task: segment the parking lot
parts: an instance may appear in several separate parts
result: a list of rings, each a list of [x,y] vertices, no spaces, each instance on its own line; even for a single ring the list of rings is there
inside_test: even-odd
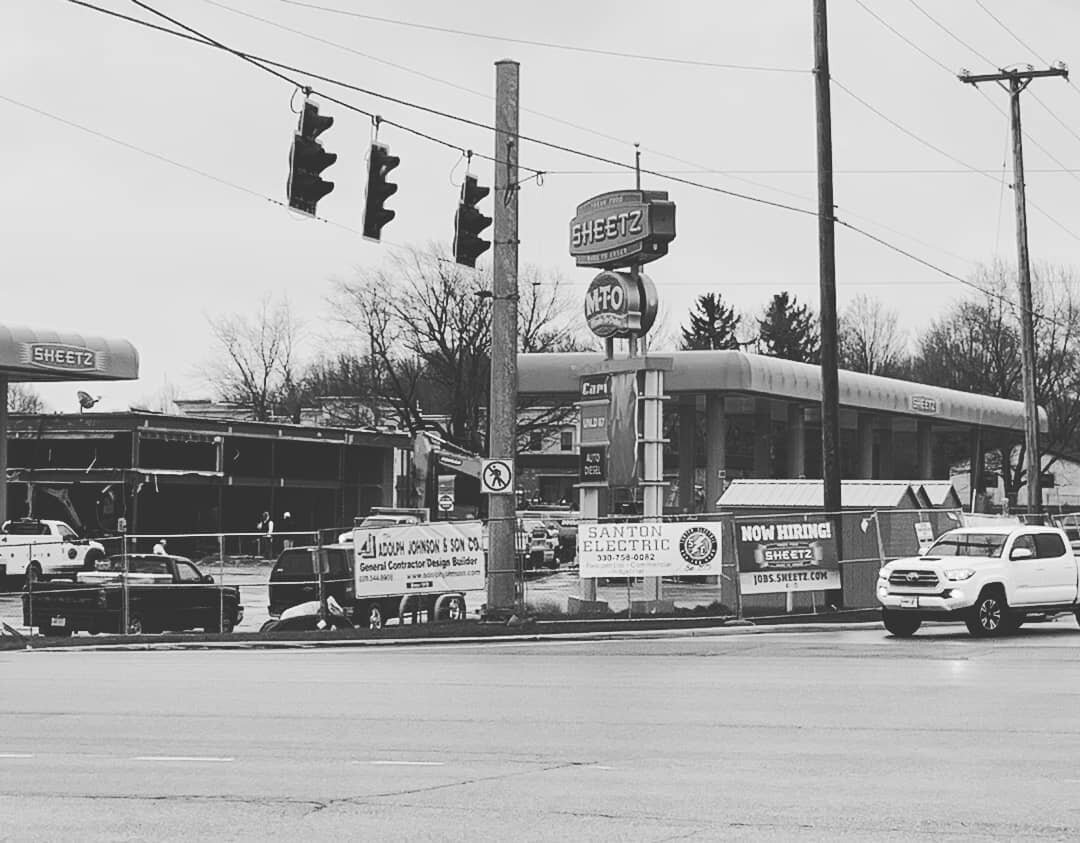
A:
[[[273,563],[263,560],[246,564],[231,564],[224,566],[203,565],[199,570],[213,577],[216,583],[239,587],[245,616],[236,631],[257,632],[268,618],[268,581]],[[530,572],[523,583],[525,603],[534,612],[546,615],[556,615],[566,613],[570,597],[580,596],[581,585],[576,569]],[[664,597],[674,601],[678,608],[690,608],[709,605],[720,600],[720,585],[688,582],[664,582]],[[642,583],[638,582],[622,582],[600,583],[597,590],[598,599],[607,602],[612,612],[624,611],[631,602],[644,598]],[[24,634],[30,631],[23,625],[22,606],[22,593],[19,582],[9,577],[0,596],[0,621]],[[465,596],[468,615],[476,618],[486,600],[485,591],[466,591]]]

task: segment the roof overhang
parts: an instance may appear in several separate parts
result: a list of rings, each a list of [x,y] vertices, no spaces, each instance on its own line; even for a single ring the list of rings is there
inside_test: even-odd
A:
[[[89,381],[134,380],[138,378],[139,363],[137,350],[128,340],[106,338],[71,332],[6,325],[0,325],[0,375],[6,375],[9,381]]]
[[[821,371],[819,366],[737,351],[677,351],[662,353],[674,365],[665,375],[664,389],[667,394],[723,392],[743,393],[812,404],[821,404]],[[842,370],[838,372],[840,406],[946,422],[1023,432],[1025,415],[1023,402],[981,395],[889,378]],[[578,395],[580,376],[603,370],[604,357],[598,353],[518,354],[519,393],[538,395]],[[1046,412],[1039,408],[1039,428],[1044,432],[1048,430]]]

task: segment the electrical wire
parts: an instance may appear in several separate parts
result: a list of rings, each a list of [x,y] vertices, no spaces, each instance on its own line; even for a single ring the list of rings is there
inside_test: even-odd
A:
[[[654,170],[642,169],[643,173],[701,189],[805,215],[817,217],[818,212],[720,188]],[[135,5],[170,22],[197,36],[195,42],[213,46],[233,54],[257,67],[266,71],[296,87],[304,87],[298,82],[268,67],[264,67],[260,60],[220,43],[185,25],[163,13],[159,12],[140,0],[131,0]],[[834,217],[835,222],[887,248],[945,276],[974,288],[987,295],[997,295],[991,291],[985,290],[970,282],[875,235],[861,228]],[[635,169],[633,165],[555,143],[520,135],[519,138],[542,146],[627,170]],[[471,120],[385,95],[369,91],[334,80],[327,81],[367,93],[445,117],[478,127],[494,131],[492,127]],[[320,96],[332,102],[336,102],[344,107],[369,116],[373,115],[351,104],[337,99],[323,92],[319,92]],[[409,128],[390,121],[382,120],[389,125],[393,125],[456,149],[461,148],[440,139],[424,135]],[[81,0],[68,0],[75,4],[111,14],[116,14]],[[164,27],[154,27],[160,31],[175,34]],[[260,197],[279,204],[283,204],[257,193]],[[140,21],[121,15],[115,15],[136,22]],[[532,170],[538,174],[546,171]]]
[[[659,56],[593,48],[473,32],[383,17],[292,0],[279,0],[288,5],[359,19],[461,36],[596,55],[661,63],[717,69],[792,74],[810,74],[810,69],[709,62],[701,60],[685,59],[668,56]]]
[[[1023,40],[997,16],[992,13],[980,0],[975,0],[976,4],[1023,48],[1027,50],[1038,59],[1040,62],[1049,66],[1051,63],[1042,56],[1033,48]],[[1067,77],[1065,80],[1070,90],[1080,93],[1080,89],[1077,89]],[[1056,114],[1051,112],[1053,116],[1057,119]]]
[[[1044,64],[1051,64],[1040,56],[1037,51],[1028,45],[999,18],[995,15],[979,0],[973,0],[977,5],[1021,46],[1037,58]]]
[[[908,0],[912,6],[944,32],[974,55],[993,67],[1000,69],[998,65],[982,53],[955,34],[947,27],[927,12],[914,0]]]
[[[49,111],[0,93],[0,100],[129,150],[164,163],[181,170],[201,177],[221,185],[291,211],[293,210],[287,203],[189,164],[182,162],[61,116]],[[315,215],[304,215],[322,223],[362,237],[363,232],[348,225],[326,217]],[[392,247],[412,252],[412,247],[384,240],[380,242]]]
[[[208,41],[136,18],[101,8],[84,0],[68,0],[72,3],[119,18],[125,21],[147,27],[164,34],[173,35],[203,46],[216,46]],[[851,210],[845,209],[848,214],[883,229],[930,249],[964,262],[974,265],[973,261],[950,251]],[[344,87],[377,96],[386,96],[362,89],[331,77],[327,77],[309,70],[298,68],[245,52],[244,55],[264,63]],[[723,174],[735,179],[776,192],[794,197],[807,202],[813,202],[813,198],[798,194],[748,179],[730,175],[727,171],[719,170],[708,170],[699,166],[698,172],[705,172],[715,174]],[[464,155],[467,151],[453,144],[431,136],[420,133],[420,135],[452,148]],[[534,170],[533,175],[521,180],[518,184],[535,179],[538,185],[542,184],[542,177],[545,171]],[[591,171],[598,174],[613,175],[621,173],[628,165],[618,162],[618,170]],[[646,149],[660,156],[684,163],[693,163],[660,151]],[[214,0],[203,0],[211,5],[227,10],[236,11]],[[262,18],[241,13],[254,19],[274,25],[272,22]],[[595,132],[594,133],[610,139],[625,142],[621,139]],[[477,156],[489,160],[495,160],[491,157],[480,153],[473,153]],[[398,126],[417,133],[411,129],[390,121],[384,121],[391,125]],[[368,116],[372,116],[369,112],[359,109],[354,109]],[[301,34],[300,31],[285,27],[289,31]],[[695,182],[688,182],[692,185],[701,187],[703,186]],[[465,119],[452,115],[447,115],[459,120]],[[574,124],[570,125],[590,131],[584,127],[579,127]],[[665,178],[670,171],[665,171]],[[229,50],[234,53],[241,51]],[[528,167],[521,167],[528,170]]]
[[[493,96],[417,70],[395,62],[391,62],[333,41],[227,5],[216,0],[201,0],[207,4],[288,32],[394,68],[460,91],[493,101]],[[522,107],[521,111],[613,142],[629,145],[627,139],[594,129],[539,110]],[[803,201],[813,202],[812,198],[722,170],[711,170],[710,174],[723,175],[736,181]],[[692,165],[694,163],[654,148],[642,147],[643,151],[680,163]]]
[[[951,76],[956,76],[948,67],[901,33],[881,17],[870,9],[860,0],[855,0],[856,4],[903,41]],[[1080,236],[1073,232],[1057,219],[1028,198],[1027,205],[1072,238],[1080,241]],[[1022,136],[1045,154],[1065,172],[1080,180],[1080,175],[1069,168],[1027,132],[1022,132]],[[1000,115],[1009,118],[1004,109],[991,99],[987,93],[978,86],[974,87]],[[956,39],[966,47],[981,56],[980,54],[964,42],[958,38]],[[930,16],[912,0],[908,0],[929,18]],[[943,30],[946,28],[931,17]],[[949,154],[949,159],[958,160]],[[978,168],[969,168],[976,172]]]
[[[747,194],[697,182],[652,170],[640,169],[642,173],[760,204],[816,217],[817,212]],[[165,14],[156,10],[141,0],[129,0],[134,4],[203,39],[210,44],[233,54],[297,87],[305,87],[299,82],[279,72],[246,54],[220,43],[185,25]],[[495,127],[483,123],[366,89],[336,80],[328,80],[335,84],[458,122],[495,132]],[[554,150],[631,171],[636,170],[635,165],[518,133],[518,139]],[[371,113],[330,95],[324,91],[311,90],[321,97],[351,110],[373,117]],[[459,150],[459,146],[424,134],[395,122],[382,118],[382,122]],[[535,172],[535,168],[525,168]]]

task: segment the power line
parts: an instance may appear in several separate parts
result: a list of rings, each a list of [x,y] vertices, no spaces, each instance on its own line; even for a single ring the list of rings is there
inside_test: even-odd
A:
[[[818,217],[817,212],[744,194],[653,170],[643,169],[641,172],[678,183],[810,216]],[[257,67],[267,71],[297,87],[303,87],[296,81],[263,65],[259,60],[214,40],[156,10],[139,0],[130,0],[136,5],[198,36],[194,41],[205,46],[213,46],[234,54]],[[460,122],[494,131],[492,127],[455,115],[442,112],[401,99],[359,88],[329,77],[321,77],[330,83],[357,90]],[[843,222],[844,226],[890,249],[946,276],[970,285],[960,277],[849,223]],[[633,165],[558,144],[525,136],[519,138],[542,146],[624,169],[632,169]],[[323,92],[317,92],[326,99],[368,116],[373,115],[353,105],[335,98]],[[390,121],[382,121],[441,143],[451,146],[448,142],[437,139]],[[68,0],[79,5],[108,13],[115,14],[80,0]],[[162,27],[153,27],[161,32],[183,35]],[[141,21],[121,15],[114,15],[136,23]],[[293,71],[315,76],[298,69]],[[982,292],[990,294],[976,286]]]
[[[858,5],[898,37],[933,63],[953,76],[956,76],[948,67],[901,33],[869,8],[860,0],[854,0]],[[1065,172],[1080,180],[1080,176],[1058,159],[1037,140],[1024,131],[1022,136],[1039,149]],[[1069,229],[1062,223],[1042,208],[1029,200],[1027,204],[1046,219],[1072,238],[1080,241],[1080,236]],[[1001,116],[1008,117],[1004,110],[976,85],[976,89],[984,98]],[[948,30],[925,12],[912,0],[908,1],[947,32]],[[901,130],[934,149],[939,150],[906,130]],[[978,52],[957,37],[953,36],[966,47],[981,56]],[[877,113],[894,125],[898,124],[874,109]],[[976,173],[978,168],[971,167],[964,162],[960,162]],[[955,157],[947,153],[943,153],[952,160],[959,161]],[[989,59],[985,59],[988,63],[993,64]]]
[[[909,0],[910,4],[934,24],[958,43],[985,62],[993,67],[998,67],[994,62],[958,36],[943,24],[927,12],[914,0]]]
[[[202,0],[207,4],[288,32],[394,68],[490,101],[495,99],[490,95],[414,69],[401,64],[383,59],[347,46],[245,11],[239,10],[215,0]],[[522,111],[603,139],[630,146],[628,139],[616,136],[540,111],[523,107]],[[696,172],[725,176],[740,182],[811,203],[812,198],[755,180],[744,178],[729,171],[702,168]],[[658,149],[642,146],[641,150],[675,162],[696,166],[692,162]]]
[[[711,185],[706,184],[648,169],[641,169],[641,173],[756,203],[807,215],[816,216],[814,211]],[[330,77],[320,77],[295,70],[339,86],[380,98],[434,115],[493,132],[493,126],[395,97],[359,87]],[[298,88],[307,87],[267,66],[272,62],[264,62],[214,40],[154,9],[141,0],[129,0],[134,4],[202,38],[209,44],[233,54],[266,71]],[[630,171],[635,169],[635,165],[538,138],[519,134],[519,140],[539,145],[547,148]],[[347,102],[334,97],[325,91],[311,89],[325,99],[370,117],[374,115]],[[382,118],[382,122],[422,136],[456,149],[461,148],[446,141],[422,134],[416,130]],[[68,0],[86,6],[91,5],[80,0]]]
[[[39,108],[0,93],[0,99],[11,104],[148,157],[283,208],[290,209],[286,203],[198,168]],[[948,278],[971,288],[985,295],[998,298],[1011,307],[1016,307],[1007,298],[971,282],[844,220],[834,218],[836,223],[920,264]],[[362,232],[347,225],[322,216],[314,216],[321,222],[362,237]],[[411,247],[382,239],[382,243],[402,251],[412,251]],[[861,281],[859,286],[893,285],[894,282]],[[682,282],[674,281],[669,283],[674,286],[696,286],[702,282]],[[905,284],[936,283],[912,279]],[[755,286],[755,282],[730,282],[740,286],[746,285]],[[785,286],[799,286],[803,282],[785,282]],[[1035,314],[1050,321],[1048,317]]]
[[[1027,44],[999,18],[995,15],[979,0],[975,0],[976,5],[978,6],[1003,29],[1021,46],[1037,58],[1044,64],[1051,64],[1040,56],[1037,51]]]
[[[383,17],[292,0],[280,0],[285,4],[353,18],[460,36],[589,54],[628,59],[716,69],[796,74],[810,74],[809,69],[710,62],[699,60],[642,54],[586,47],[467,31]]]

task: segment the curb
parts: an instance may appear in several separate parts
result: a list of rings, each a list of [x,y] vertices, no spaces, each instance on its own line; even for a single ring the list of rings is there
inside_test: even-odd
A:
[[[368,647],[519,643],[550,641],[646,640],[650,639],[724,637],[784,633],[801,634],[827,632],[855,631],[880,628],[879,621],[781,623],[757,625],[721,625],[704,627],[594,630],[579,630],[564,632],[554,630],[508,633],[497,632],[480,635],[393,637],[292,637],[279,639],[266,637],[239,640],[217,637],[198,640],[180,640],[164,641],[157,637],[143,636],[137,641],[96,641],[89,639],[83,644],[67,642],[37,646],[26,645],[18,649],[8,648],[12,652],[142,651],[229,650],[279,650]]]

